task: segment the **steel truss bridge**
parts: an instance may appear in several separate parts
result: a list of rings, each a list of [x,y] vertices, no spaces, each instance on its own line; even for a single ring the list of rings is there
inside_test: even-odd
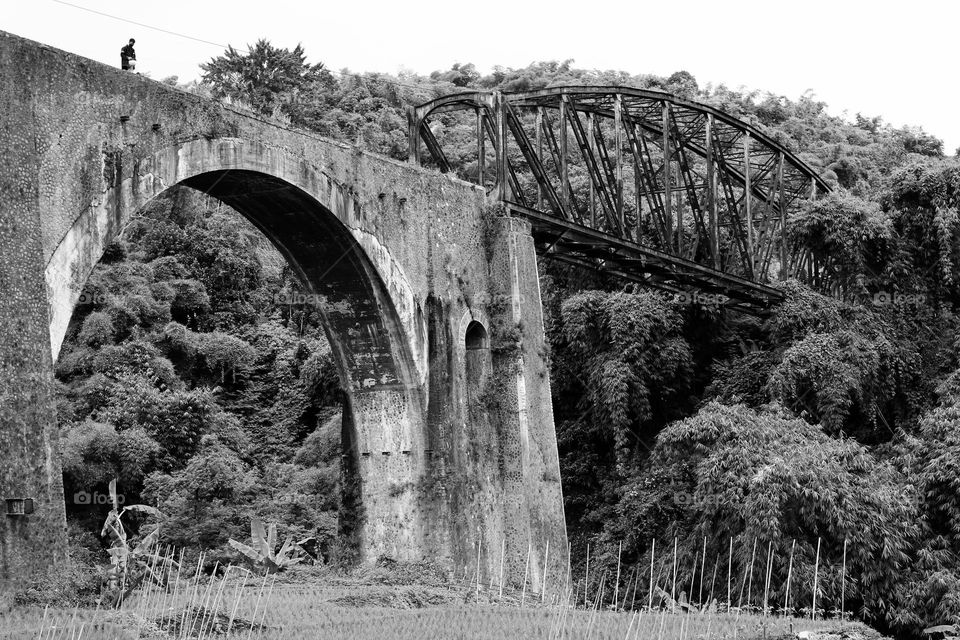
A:
[[[522,93],[470,92],[447,95],[409,110],[410,161],[452,172],[487,189],[488,196],[531,222],[539,254],[673,292],[689,294],[759,315],[783,297],[776,283],[790,277],[816,281],[821,267],[814,258],[790,240],[790,213],[831,189],[811,167],[758,129],[722,111],[663,92],[622,87],[567,86]]]

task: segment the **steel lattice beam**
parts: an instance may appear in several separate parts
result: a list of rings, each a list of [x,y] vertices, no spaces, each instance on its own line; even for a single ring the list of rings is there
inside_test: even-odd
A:
[[[829,186],[807,164],[758,129],[715,108],[656,91],[619,87],[569,86],[520,93],[468,92],[445,96],[409,110],[410,160],[421,164],[423,148],[442,172],[459,170],[443,146],[452,143],[462,148],[460,133],[435,133],[430,122],[440,118],[455,132],[470,131],[476,138],[476,182],[487,187],[492,173],[495,185],[487,194],[506,203],[513,213],[531,219],[539,246],[548,255],[669,290],[700,289],[726,294],[737,308],[760,312],[778,297],[775,281],[794,276],[817,282],[824,268],[788,241],[789,214],[805,200],[830,192]],[[488,174],[487,143],[497,158]],[[475,119],[468,127],[456,127],[460,115]]]

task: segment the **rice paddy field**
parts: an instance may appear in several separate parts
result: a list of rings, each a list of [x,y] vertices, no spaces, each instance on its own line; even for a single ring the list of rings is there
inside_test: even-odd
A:
[[[376,579],[331,579],[324,582],[282,582],[230,571],[224,578],[182,581],[171,589],[137,591],[118,609],[89,609],[15,608],[0,615],[0,639],[69,640],[226,638],[239,640],[354,639],[398,640],[453,639],[501,640],[618,639],[683,640],[795,638],[800,631],[814,631],[820,637],[870,638],[879,635],[856,623],[731,612],[677,612],[664,609],[624,610],[555,603],[544,603],[538,594],[510,593],[459,585],[378,584]]]

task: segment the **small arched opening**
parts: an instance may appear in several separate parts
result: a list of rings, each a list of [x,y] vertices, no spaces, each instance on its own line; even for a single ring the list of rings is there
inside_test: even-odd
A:
[[[467,328],[465,336],[465,347],[467,351],[485,349],[489,348],[488,336],[485,328],[481,323],[474,320],[470,322]]]
[[[492,369],[488,335],[487,331],[482,323],[472,320],[467,327],[464,338],[465,356],[465,381],[470,423],[475,423],[482,420],[489,408],[485,406],[485,394],[486,384]]]

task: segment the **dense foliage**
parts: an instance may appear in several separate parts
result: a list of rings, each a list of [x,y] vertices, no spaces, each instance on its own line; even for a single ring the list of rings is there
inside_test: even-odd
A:
[[[470,63],[422,76],[340,73],[308,62],[301,46],[287,51],[260,40],[245,54],[232,49],[203,65],[204,83],[190,88],[397,159],[407,157],[405,107],[451,92],[467,89],[529,90],[564,84],[624,85],[665,90],[713,105],[752,123],[821,170],[837,192],[809,205],[792,220],[793,240],[809,248],[831,275],[822,291],[786,282],[786,301],[763,321],[696,307],[659,293],[544,263],[542,283],[567,519],[574,560],[583,564],[590,543],[595,565],[612,568],[621,542],[624,564],[665,564],[667,557],[649,551],[677,546],[683,559],[701,557],[700,590],[712,563],[715,590],[756,604],[764,557],[772,558],[771,598],[783,603],[792,580],[791,607],[811,602],[814,566],[818,567],[820,607],[853,609],[866,619],[902,635],[960,619],[960,381],[956,316],[960,303],[960,164],[943,156],[942,142],[917,128],[893,128],[876,117],[855,116],[853,122],[829,115],[823,102],[700,85],[683,70],[668,77],[576,69],[569,60],[481,74]],[[102,489],[115,476],[129,500],[149,500],[170,515],[167,542],[226,552],[227,537],[242,538],[250,514],[281,522],[295,535],[334,536],[338,509],[339,393],[334,368],[315,313],[276,304],[277,293],[293,285],[278,256],[235,214],[198,197],[176,192],[152,205],[107,254],[91,280],[59,360],[67,495]],[[452,118],[439,117],[435,132],[453,161],[469,157],[469,126]],[[95,518],[98,506],[70,504],[73,519]],[[693,585],[697,569],[686,560],[677,578]],[[587,189],[585,176],[573,175],[573,190]],[[477,166],[457,165],[468,178]]]
[[[107,482],[117,477],[123,503],[149,502],[166,514],[163,542],[224,553],[229,537],[243,538],[253,514],[285,526],[284,534],[333,538],[337,532],[339,465],[339,382],[323,332],[316,322],[316,312],[277,304],[286,288],[293,286],[277,251],[240,215],[189,191],[173,191],[153,202],[110,249],[88,282],[58,361],[64,476],[69,515],[96,530],[103,516]]]

